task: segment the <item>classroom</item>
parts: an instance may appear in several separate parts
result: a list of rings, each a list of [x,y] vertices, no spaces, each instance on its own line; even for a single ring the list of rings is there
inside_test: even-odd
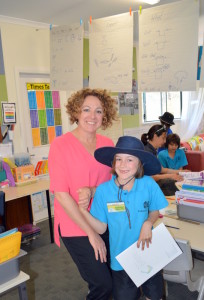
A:
[[[6,220],[0,215],[0,227],[3,219],[6,230],[30,224],[35,232],[25,240],[21,248],[28,254],[20,258],[20,269],[26,274],[21,283],[15,284],[10,288],[3,286],[0,278],[0,299],[61,299],[84,299],[88,291],[87,286],[79,274],[64,246],[59,249],[54,242],[54,195],[49,191],[50,185],[48,173],[48,155],[52,141],[57,137],[76,129],[76,124],[71,124],[66,111],[67,99],[76,91],[86,87],[107,89],[115,100],[119,114],[118,120],[113,122],[113,126],[105,130],[99,129],[98,133],[111,139],[115,145],[120,136],[134,136],[141,140],[141,135],[148,132],[151,126],[160,124],[159,117],[167,111],[174,115],[174,124],[171,128],[173,132],[179,135],[181,141],[180,146],[184,149],[188,163],[185,168],[201,179],[204,168],[204,0],[171,0],[149,1],[124,0],[118,1],[113,0],[83,1],[79,0],[35,1],[34,7],[25,0],[0,1],[0,113],[1,135],[7,137],[0,144],[0,157],[12,168],[14,162],[19,161],[24,167],[24,171],[12,170],[16,186],[11,188],[2,180],[0,191],[4,192],[6,213]],[[182,187],[178,183],[179,195],[165,195],[169,203],[168,210],[161,211],[160,219],[156,222],[156,226],[164,222],[172,236],[177,239],[190,240],[192,259],[200,262],[197,276],[202,284],[191,291],[189,287],[172,282],[168,283],[169,291],[166,296],[166,300],[181,299],[204,299],[204,246],[203,242],[204,224],[202,213],[194,215],[192,221],[182,221],[182,216],[175,216],[176,206],[173,202],[178,201],[187,194],[182,194]],[[55,260],[60,284],[56,283],[56,288],[49,288],[53,281],[57,281],[57,277],[51,274],[49,256],[51,261]],[[49,253],[44,265],[39,262],[42,253]],[[73,275],[67,274],[66,263]],[[29,161],[26,168],[21,160]],[[185,175],[186,184],[189,184],[189,176]],[[25,180],[21,181],[20,176],[25,176]],[[0,259],[0,277],[2,276]],[[46,287],[46,275],[49,283]],[[39,260],[35,264],[31,260]]]

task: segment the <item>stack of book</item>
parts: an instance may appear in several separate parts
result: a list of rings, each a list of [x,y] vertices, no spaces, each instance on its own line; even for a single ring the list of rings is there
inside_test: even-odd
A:
[[[194,173],[199,173],[197,172],[190,172],[187,179],[186,177],[181,185],[181,189],[178,191],[176,193],[177,212],[179,217],[185,218],[197,221],[204,222],[204,173],[202,172],[198,172],[201,174],[191,174]],[[191,177],[189,176],[192,175]],[[195,175],[197,176],[192,176]]]
[[[41,231],[39,227],[35,225],[31,224],[25,224],[19,227],[18,228],[19,231],[22,232],[22,243],[26,242],[30,240],[34,239],[38,236],[39,236]]]

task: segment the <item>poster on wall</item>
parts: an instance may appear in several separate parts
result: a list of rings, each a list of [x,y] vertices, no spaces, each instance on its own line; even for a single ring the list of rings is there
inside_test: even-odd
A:
[[[137,82],[134,78],[132,81],[132,92],[128,93],[120,93],[118,94],[119,110],[119,114],[122,115],[132,115],[137,114],[139,113],[138,102],[138,89]]]
[[[2,102],[2,117],[3,125],[9,125],[16,124],[16,104],[14,103]]]
[[[62,135],[62,122],[61,113],[60,96],[59,91],[50,91],[50,84],[46,83],[27,83],[28,100],[28,104],[30,117],[31,127],[33,146],[36,147],[51,144],[55,137]]]

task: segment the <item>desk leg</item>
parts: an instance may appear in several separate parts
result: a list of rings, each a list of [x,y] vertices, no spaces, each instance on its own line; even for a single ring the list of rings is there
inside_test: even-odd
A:
[[[48,213],[49,227],[50,231],[50,235],[51,243],[54,243],[54,237],[53,233],[52,218],[51,212],[50,199],[49,190],[46,190],[47,205]]]
[[[28,300],[27,294],[26,283],[24,282],[22,283],[18,286],[18,288],[19,296],[20,300]]]

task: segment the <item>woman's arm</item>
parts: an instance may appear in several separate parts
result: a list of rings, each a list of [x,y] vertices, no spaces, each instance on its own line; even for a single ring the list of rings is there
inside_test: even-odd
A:
[[[57,192],[56,191],[55,196],[60,204],[63,208],[69,217],[84,231],[85,231],[88,236],[89,241],[93,248],[95,253],[96,261],[100,257],[101,262],[106,262],[106,251],[103,249],[106,249],[105,244],[101,237],[94,230],[87,221],[83,214],[80,211],[78,205],[68,193],[64,192]]]
[[[142,250],[144,250],[146,243],[147,248],[149,248],[149,244],[151,243],[152,239],[152,227],[154,223],[155,223],[159,216],[159,211],[157,210],[149,213],[148,219],[144,222],[141,229],[139,238],[137,243],[137,247],[139,248],[141,243],[142,243]]]

